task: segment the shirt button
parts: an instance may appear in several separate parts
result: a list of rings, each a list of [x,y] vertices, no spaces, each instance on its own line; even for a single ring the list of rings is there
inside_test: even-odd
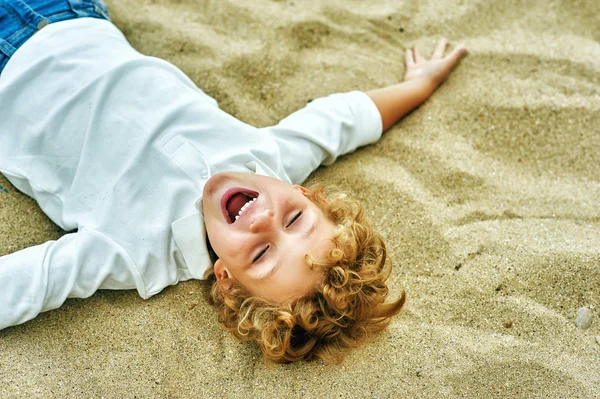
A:
[[[37,29],[40,30],[46,26],[49,25],[49,21],[47,19],[43,19],[45,20],[40,21],[37,26]]]

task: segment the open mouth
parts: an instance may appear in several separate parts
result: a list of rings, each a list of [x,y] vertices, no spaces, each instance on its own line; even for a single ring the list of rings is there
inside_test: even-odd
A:
[[[230,224],[234,223],[238,218],[242,216],[244,212],[259,196],[258,192],[241,188],[231,188],[223,196],[221,201],[222,211],[226,221]]]

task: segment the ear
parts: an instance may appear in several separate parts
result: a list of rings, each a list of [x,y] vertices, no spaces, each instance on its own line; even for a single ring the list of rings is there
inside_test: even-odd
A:
[[[302,186],[298,185],[293,185],[292,187],[297,190],[301,192],[303,195],[307,196],[313,193],[312,192],[312,191]]]
[[[225,264],[220,260],[222,259],[218,259],[214,264],[214,273],[217,280],[218,281],[226,278],[230,278],[232,276],[231,275],[228,269]]]

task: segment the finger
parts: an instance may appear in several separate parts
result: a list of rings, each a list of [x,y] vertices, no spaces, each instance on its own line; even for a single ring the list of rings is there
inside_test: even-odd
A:
[[[406,49],[405,55],[405,59],[406,67],[408,68],[414,66],[415,62],[412,51],[410,49]]]
[[[468,52],[467,50],[462,43],[458,45],[457,45],[451,53],[445,58],[449,63],[451,68],[453,68]]]
[[[441,38],[443,39],[440,39],[436,47],[432,56],[432,59],[439,59],[443,58],[444,53],[447,45],[447,41],[445,38]]]
[[[419,63],[424,62],[425,60],[421,55],[417,46],[415,46],[414,49],[414,57],[416,62]]]
[[[449,54],[442,60],[444,73],[447,75],[454,69],[462,57],[463,58],[467,53],[466,47],[459,45]]]

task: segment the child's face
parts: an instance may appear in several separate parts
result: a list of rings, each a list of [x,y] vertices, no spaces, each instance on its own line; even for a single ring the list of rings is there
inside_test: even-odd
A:
[[[312,201],[305,197],[303,187],[290,185],[274,178],[253,174],[228,172],[217,174],[210,178],[204,188],[202,205],[207,232],[211,245],[219,258],[214,266],[215,275],[218,280],[229,277],[239,282],[253,295],[280,302],[310,293],[320,280],[321,274],[316,270],[311,270],[304,256],[309,253],[315,260],[324,260],[327,254],[333,247],[334,225]],[[240,208],[242,212],[236,221]]]

